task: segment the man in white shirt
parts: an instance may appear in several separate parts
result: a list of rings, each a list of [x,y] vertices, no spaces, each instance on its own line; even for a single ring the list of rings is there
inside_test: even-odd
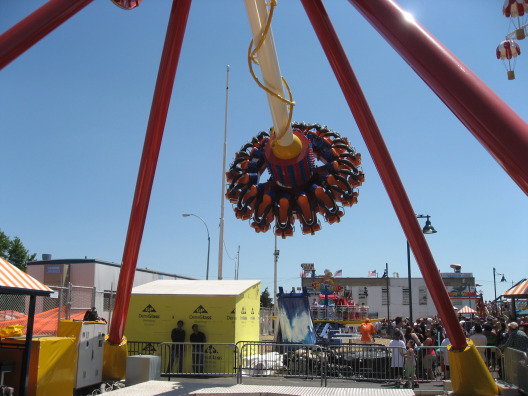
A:
[[[476,324],[475,327],[475,332],[474,334],[470,336],[470,338],[473,342],[481,356],[485,364],[486,364],[485,352],[485,348],[482,348],[488,345],[487,344],[487,337],[483,334],[482,333],[482,327],[480,324]]]

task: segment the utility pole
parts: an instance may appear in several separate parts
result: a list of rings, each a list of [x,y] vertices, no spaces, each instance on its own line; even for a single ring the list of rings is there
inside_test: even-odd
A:
[[[385,273],[384,273],[383,277],[386,278],[386,290],[387,296],[386,294],[387,308],[387,321],[388,325],[387,326],[389,335],[391,333],[390,330],[391,325],[390,316],[390,297],[389,286],[390,288],[389,278],[388,263],[386,263]]]

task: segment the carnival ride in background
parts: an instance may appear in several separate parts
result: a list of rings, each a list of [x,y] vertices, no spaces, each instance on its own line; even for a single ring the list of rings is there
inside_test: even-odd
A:
[[[500,43],[496,50],[496,58],[502,60],[507,72],[508,81],[515,79],[515,68],[517,56],[521,54],[520,47],[516,40],[522,40],[527,36],[528,22],[528,0],[505,0],[503,6],[503,14],[509,21],[509,31],[505,36],[505,40]],[[510,27],[513,27],[513,31],[510,31]]]
[[[324,127],[299,123],[291,125],[291,99],[285,99],[282,80],[276,59],[267,6],[264,0],[245,0],[254,42],[259,44],[253,52],[257,53],[273,121],[273,129],[269,136],[260,133],[234,161],[241,160],[227,173],[232,185],[228,195],[229,199],[236,202],[235,212],[242,219],[253,217],[256,232],[268,230],[275,220],[275,232],[284,237],[292,234],[292,226],[295,218],[299,219],[303,232],[312,234],[319,229],[315,214],[320,212],[328,222],[337,222],[342,216],[336,202],[346,206],[355,203],[355,188],[363,179],[358,156],[346,139]],[[348,0],[415,71],[488,151],[524,192],[528,194],[528,126],[522,119],[458,59],[393,0]],[[403,185],[368,104],[321,0],[300,0],[333,70],[388,194],[439,314],[443,320],[451,342],[450,356],[453,390],[458,394],[497,394],[497,387],[475,347],[467,342],[445,288],[438,288],[442,280]],[[164,128],[190,6],[192,0],[174,0],[170,16],[153,99],[131,212],[109,337],[105,347],[105,366],[125,367],[123,356],[123,336],[137,261]],[[0,36],[0,69],[5,66],[93,0],[51,0]],[[121,8],[132,9],[140,5],[140,0],[111,0]],[[270,171],[271,181],[259,184],[258,177],[266,166]],[[509,52],[505,46],[498,52],[509,61],[515,57],[510,45]],[[521,0],[507,1],[508,5],[520,12]],[[310,153],[310,144],[314,156],[324,164],[316,168]]]

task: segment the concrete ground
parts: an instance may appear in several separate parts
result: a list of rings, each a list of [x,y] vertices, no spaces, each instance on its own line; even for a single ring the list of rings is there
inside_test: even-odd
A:
[[[170,380],[150,381],[109,392],[116,396],[131,395],[140,395],[144,396],[157,395],[171,396],[182,395],[222,394],[255,395],[355,395],[359,396],[406,395],[444,395],[448,393],[442,385],[422,383],[419,388],[413,390],[409,389],[395,388],[394,383],[383,383],[361,382],[342,380],[329,380],[326,387],[321,387],[321,379],[308,380],[277,377],[243,377],[243,384],[236,384],[236,378],[192,378],[186,377]]]

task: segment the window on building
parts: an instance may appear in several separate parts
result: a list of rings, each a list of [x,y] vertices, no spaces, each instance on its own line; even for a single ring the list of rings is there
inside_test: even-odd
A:
[[[407,288],[402,288],[402,304],[405,305],[409,305],[409,289]]]
[[[368,292],[366,288],[362,289],[360,289],[358,295],[358,300],[359,304],[364,303],[366,304],[364,305],[368,305]]]
[[[419,305],[426,305],[428,304],[428,300],[427,289],[424,287],[420,287],[419,290]]]
[[[388,289],[386,288],[382,288],[382,305],[388,305],[389,300]]]
[[[116,291],[112,291],[106,290],[104,292],[103,306],[103,310],[106,311],[112,311],[115,303]]]

